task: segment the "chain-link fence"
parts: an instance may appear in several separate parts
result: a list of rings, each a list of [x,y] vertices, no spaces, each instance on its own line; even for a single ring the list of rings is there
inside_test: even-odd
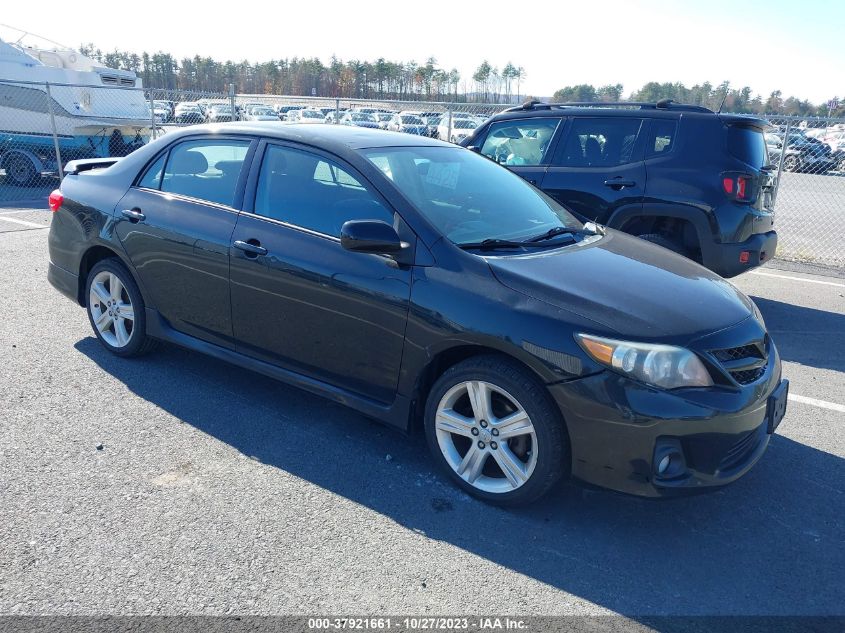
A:
[[[175,128],[209,122],[268,120],[313,124],[337,124],[397,131],[459,143],[486,119],[510,106],[478,103],[373,100],[256,94],[214,93],[145,89],[117,86],[52,85],[0,80],[0,203],[41,199],[57,186],[62,167],[71,159],[125,155],[143,144]],[[845,250],[840,237],[845,231],[845,119],[804,119],[797,117],[774,117],[766,139],[770,162],[780,172],[776,206],[776,225],[779,235],[778,258],[845,268]]]

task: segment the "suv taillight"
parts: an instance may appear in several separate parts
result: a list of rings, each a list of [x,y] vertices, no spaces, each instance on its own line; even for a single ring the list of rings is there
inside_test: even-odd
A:
[[[61,207],[63,203],[63,195],[59,189],[56,189],[49,195],[48,200],[48,205],[52,212],[57,212]]]
[[[751,190],[750,186],[751,177],[744,174],[739,174],[727,173],[722,175],[722,184],[725,194],[737,201],[749,201],[751,196]]]

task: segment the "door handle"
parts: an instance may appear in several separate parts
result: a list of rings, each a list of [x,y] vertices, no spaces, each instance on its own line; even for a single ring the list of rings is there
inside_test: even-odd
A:
[[[618,190],[622,189],[626,187],[634,187],[637,182],[630,180],[614,179],[604,180],[604,185],[612,188]]]
[[[133,223],[137,223],[145,220],[146,216],[137,208],[131,209],[125,209],[121,211],[121,214],[131,222]]]
[[[252,240],[246,241],[236,240],[233,244],[234,247],[244,252],[247,257],[254,257],[267,255],[267,249],[261,246],[259,240]]]

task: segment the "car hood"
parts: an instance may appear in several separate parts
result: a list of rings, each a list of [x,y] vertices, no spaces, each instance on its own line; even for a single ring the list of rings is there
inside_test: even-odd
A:
[[[487,262],[498,281],[512,289],[590,320],[622,337],[639,340],[672,342],[680,344],[733,325],[753,314],[750,300],[727,281],[687,258],[629,235],[609,230],[607,235],[591,242],[524,255],[486,256]]]

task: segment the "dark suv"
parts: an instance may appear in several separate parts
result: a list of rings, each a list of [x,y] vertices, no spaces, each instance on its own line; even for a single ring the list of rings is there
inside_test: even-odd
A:
[[[769,160],[764,135],[768,122],[752,117],[715,113],[705,107],[677,104],[666,99],[657,103],[547,104],[533,101],[496,115],[461,143],[508,167],[580,216],[646,239],[694,259],[724,277],[732,277],[765,262],[775,254],[777,239],[773,217],[775,173]]]

